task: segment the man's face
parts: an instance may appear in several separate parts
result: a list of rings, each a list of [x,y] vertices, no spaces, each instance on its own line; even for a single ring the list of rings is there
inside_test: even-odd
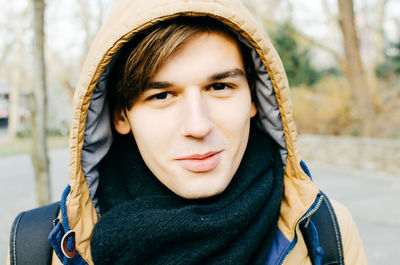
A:
[[[162,65],[150,83],[149,89],[141,94],[127,114],[127,120],[114,123],[117,131],[123,134],[132,131],[140,152],[146,164],[159,181],[179,196],[190,199],[211,197],[225,191],[240,163],[246,148],[249,134],[250,120],[256,113],[256,109],[252,101],[239,46],[233,39],[222,33],[200,33],[195,35],[188,41]]]

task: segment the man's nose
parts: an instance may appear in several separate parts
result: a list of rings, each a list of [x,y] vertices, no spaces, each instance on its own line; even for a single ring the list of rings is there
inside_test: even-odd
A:
[[[212,128],[212,124],[210,119],[209,114],[208,108],[206,100],[199,89],[193,89],[186,93],[183,104],[182,113],[182,122],[181,133],[185,136],[197,138],[203,138],[207,136],[210,132]]]

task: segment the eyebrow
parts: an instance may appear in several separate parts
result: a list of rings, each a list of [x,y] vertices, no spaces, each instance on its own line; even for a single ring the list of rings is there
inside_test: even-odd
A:
[[[235,68],[235,69],[230,70],[218,73],[216,73],[208,77],[208,81],[215,81],[227,78],[228,77],[245,77],[244,71],[239,68]]]
[[[173,86],[173,84],[169,82],[149,82],[148,87],[147,85],[147,89],[162,89],[167,88]]]
[[[215,73],[207,77],[207,81],[211,82],[212,81],[216,81],[224,79],[230,77],[245,77],[245,73],[239,68],[234,68],[234,69],[221,72]],[[173,83],[167,82],[159,82],[155,81],[157,82],[149,82],[147,89],[163,89],[174,86],[173,85]]]

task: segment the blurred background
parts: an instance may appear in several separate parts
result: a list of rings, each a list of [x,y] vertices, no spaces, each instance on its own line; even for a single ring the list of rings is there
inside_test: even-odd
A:
[[[286,70],[291,88],[294,116],[300,136],[300,151],[303,159],[309,166],[315,181],[324,191],[343,203],[350,209],[359,228],[370,264],[392,264],[398,259],[400,230],[400,103],[400,0],[242,0],[266,30],[281,57]],[[58,0],[54,1],[32,0],[0,1],[0,263],[6,259],[9,234],[13,219],[19,212],[60,199],[62,190],[68,184],[68,136],[72,118],[72,98],[83,62],[93,39],[112,5],[114,0]]]

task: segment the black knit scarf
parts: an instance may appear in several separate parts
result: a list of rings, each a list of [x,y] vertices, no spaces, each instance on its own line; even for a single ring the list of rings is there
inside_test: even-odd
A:
[[[95,265],[108,264],[155,264],[164,265],[219,264],[265,264],[276,228],[283,190],[283,169],[281,159],[276,144],[266,135],[252,125],[248,145],[240,166],[228,187],[222,194],[207,199],[191,200],[184,199],[174,194],[159,182],[144,164],[132,136],[118,136],[110,151],[101,164],[99,189],[97,193],[103,215],[94,228],[91,240],[91,253]]]

